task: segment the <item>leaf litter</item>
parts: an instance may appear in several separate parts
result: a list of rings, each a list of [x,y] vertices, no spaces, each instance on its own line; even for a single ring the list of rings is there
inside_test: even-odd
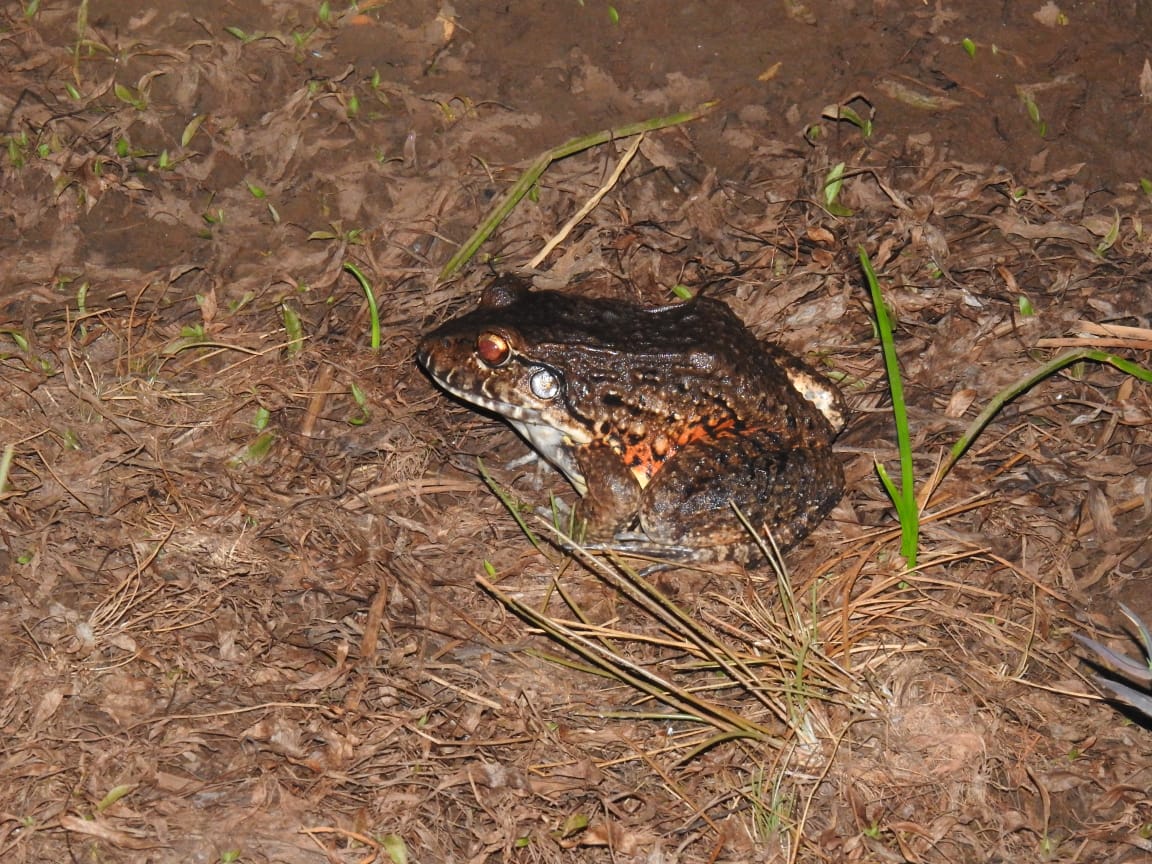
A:
[[[557,161],[479,252],[494,267],[522,267],[598,189],[609,192],[553,253],[537,283],[663,303],[677,283],[725,297],[751,325],[839,375],[857,416],[839,444],[851,488],[846,500],[782,571],[674,570],[639,579],[623,563],[576,558],[528,539],[478,475],[481,455],[512,504],[531,509],[572,492],[544,468],[511,467],[524,448],[506,427],[447,402],[416,370],[411,353],[421,332],[472,303],[488,266],[441,285],[435,274],[525,166],[479,158],[530,133],[546,148],[609,123],[553,133],[540,115],[440,89],[470,62],[454,12],[411,3],[404,24],[346,14],[326,25],[298,3],[128,16],[118,8],[79,24],[71,8],[6,15],[0,56],[6,68],[1,240],[10,253],[0,284],[0,413],[13,454],[0,495],[0,600],[5,603],[0,848],[12,860],[466,861],[841,861],[1134,860],[1148,851],[1152,807],[1143,778],[1152,758],[1147,722],[1091,700],[1098,691],[1072,637],[1082,632],[1132,655],[1117,604],[1148,621],[1150,388],[1108,367],[1075,366],[1011,401],[925,505],[920,564],[908,573],[896,557],[898,530],[872,465],[896,459],[883,370],[854,255],[859,243],[871,252],[895,320],[919,478],[927,478],[984,403],[1065,346],[1106,348],[1148,365],[1149,199],[1133,178],[1104,192],[1051,150],[1017,166],[960,160],[916,125],[901,134],[877,112],[871,133],[821,115],[822,93],[791,138],[765,110],[719,111],[682,129],[650,134],[620,178],[607,184],[625,142]],[[382,78],[340,59],[364,32],[399,58]],[[371,352],[365,291],[343,268],[351,261],[375,287],[384,344]],[[842,217],[824,209],[824,177],[843,162]],[[611,66],[591,57],[573,92],[607,87]],[[783,26],[814,27],[815,4]],[[894,95],[942,89],[925,80]],[[877,77],[880,93],[908,74]]]

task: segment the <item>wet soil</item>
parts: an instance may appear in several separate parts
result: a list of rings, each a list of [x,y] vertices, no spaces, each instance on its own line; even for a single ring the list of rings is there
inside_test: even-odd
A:
[[[1152,385],[1124,367],[1082,359],[1007,403],[922,507],[919,567],[905,568],[894,511],[873,466],[898,464],[889,390],[856,250],[875,261],[895,324],[919,489],[991,398],[1063,351],[1088,348],[1148,367],[1152,353],[1151,11],[1141,0],[1078,3],[812,2],[689,4],[367,2],[352,10],[307,3],[210,0],[207,4],[11,4],[0,11],[0,514],[0,852],[11,861],[1140,861],[1152,854],[1152,722],[1102,687],[1074,634],[1088,634],[1135,658],[1142,650],[1118,604],[1152,622]],[[525,446],[507,427],[447,400],[412,363],[419,334],[467,307],[492,269],[520,269],[606,179],[628,143],[620,140],[556,162],[458,276],[439,270],[531,160],[571,138],[715,102],[695,120],[648,134],[619,181],[533,274],[536,284],[667,303],[677,282],[725,299],[758,334],[778,340],[840,381],[855,414],[838,447],[850,486],[844,503],[788,560],[790,579],[731,565],[660,572],[643,581],[555,548],[535,512],[575,493],[547,469],[516,464]],[[371,306],[381,318],[380,348],[371,347]],[[364,272],[374,303],[344,266]]]

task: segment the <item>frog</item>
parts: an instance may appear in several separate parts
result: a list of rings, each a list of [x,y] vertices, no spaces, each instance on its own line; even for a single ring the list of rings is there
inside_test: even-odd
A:
[[[847,402],[830,379],[775,343],[757,338],[725,301],[700,294],[688,301],[650,307],[625,300],[584,296],[573,291],[535,290],[525,278],[508,273],[494,276],[483,289],[478,306],[425,334],[416,350],[416,362],[440,388],[467,404],[505,419],[537,454],[558,470],[580,495],[572,512],[575,537],[591,548],[629,552],[667,562],[764,561],[764,547],[748,528],[769,536],[782,552],[807,536],[843,496],[845,475],[831,445],[848,420]]]

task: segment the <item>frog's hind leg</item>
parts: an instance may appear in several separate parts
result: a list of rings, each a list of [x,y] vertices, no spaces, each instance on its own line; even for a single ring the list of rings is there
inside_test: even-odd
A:
[[[732,507],[738,508],[756,530],[771,534],[781,549],[788,548],[810,532],[840,499],[845,484],[840,464],[828,445],[823,441],[790,443],[774,430],[764,430],[691,442],[666,463],[646,489],[640,512],[640,526],[654,543],[685,547],[713,547],[720,554],[725,546],[747,546],[754,543]],[[734,547],[732,556],[717,557],[742,557]]]

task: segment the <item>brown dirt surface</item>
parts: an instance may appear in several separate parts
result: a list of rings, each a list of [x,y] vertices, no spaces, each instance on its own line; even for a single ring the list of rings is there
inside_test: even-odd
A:
[[[7,862],[936,862],[1152,860],[1152,720],[1102,698],[1077,632],[1139,656],[1118,603],[1152,620],[1152,385],[1107,363],[1077,362],[1009,401],[925,502],[917,567],[902,560],[896,518],[873,465],[899,473],[891,399],[857,247],[870,253],[892,312],[919,490],[989,399],[1048,360],[1079,346],[1152,362],[1152,5],[1136,0],[1089,3],[823,0],[702,4],[584,0],[539,5],[370,0],[356,9],[287,0],[136,4],[23,0],[0,8],[0,678],[0,857]],[[778,340],[840,380],[855,416],[839,443],[850,491],[830,519],[788,556],[789,577],[729,565],[634,576],[612,561],[560,551],[537,511],[575,493],[553,472],[515,466],[525,447],[507,426],[451,402],[414,365],[419,334],[471,305],[492,268],[520,269],[607,179],[627,142],[599,146],[554,163],[459,277],[443,282],[437,272],[533,158],[571,138],[714,101],[703,118],[647,135],[625,173],[538,269],[535,284],[667,303],[677,282],[725,298],[759,334]],[[369,302],[345,263],[363,271],[378,301],[382,345],[371,349]],[[831,201],[825,179],[842,164],[843,186]]]

